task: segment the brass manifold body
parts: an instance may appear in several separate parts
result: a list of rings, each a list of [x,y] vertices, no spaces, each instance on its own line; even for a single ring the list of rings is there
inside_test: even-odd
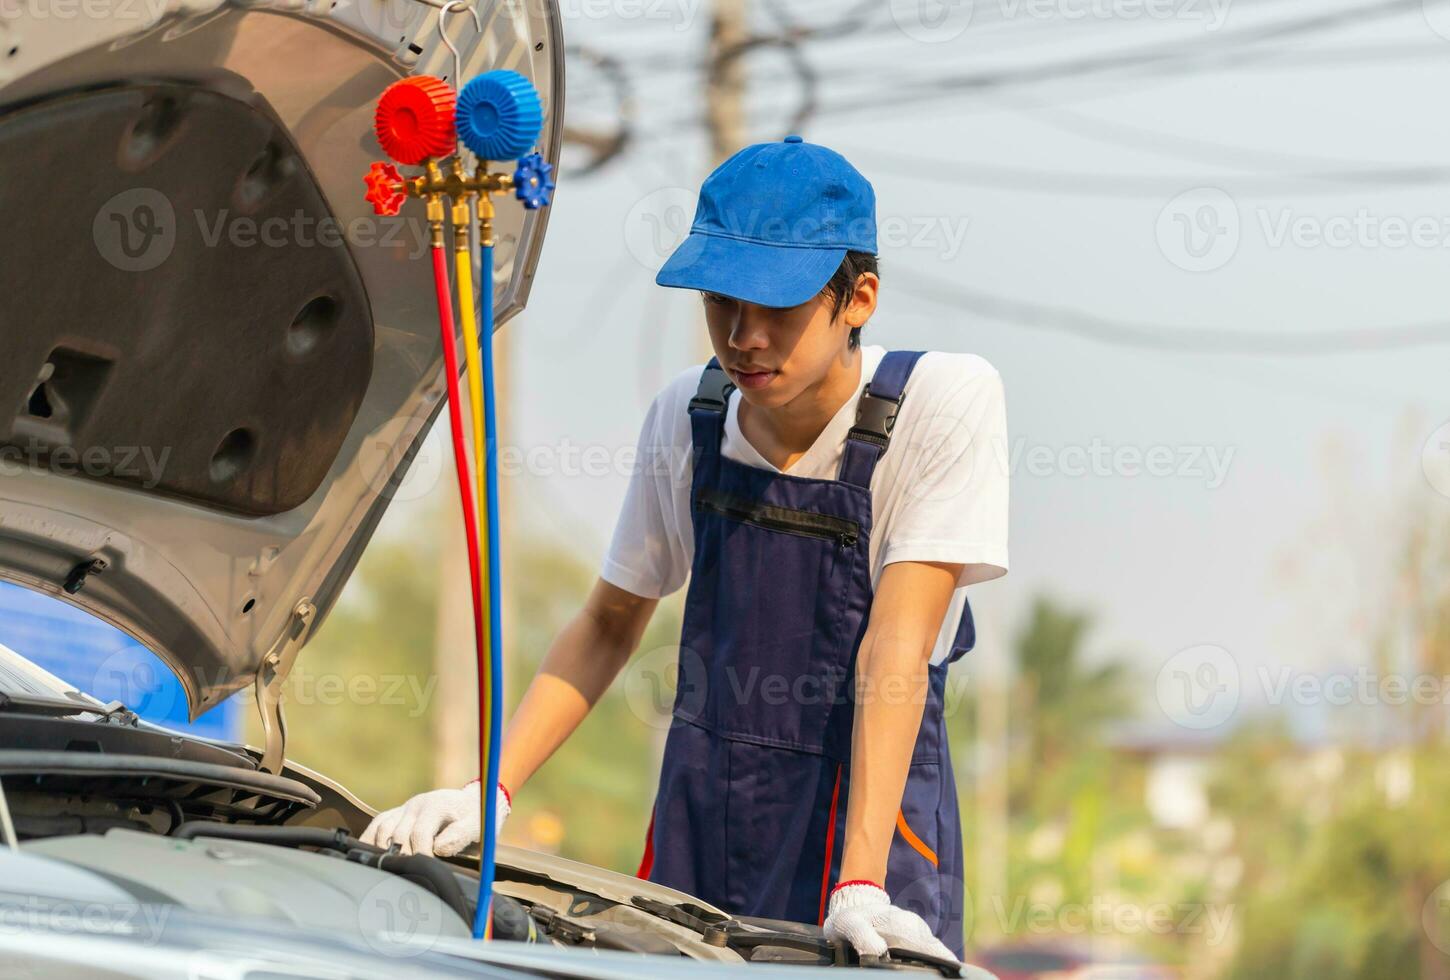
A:
[[[480,244],[486,248],[494,245],[493,219],[495,214],[491,196],[514,190],[514,177],[510,174],[488,172],[485,160],[480,162],[473,174],[468,174],[456,155],[447,161],[447,171],[436,159],[430,158],[424,162],[425,173],[421,175],[403,178],[401,189],[409,197],[424,200],[430,229],[430,244],[437,249],[443,247],[444,239],[445,197],[451,200],[451,221],[454,231],[454,247],[456,251],[468,251],[469,200],[477,197]]]

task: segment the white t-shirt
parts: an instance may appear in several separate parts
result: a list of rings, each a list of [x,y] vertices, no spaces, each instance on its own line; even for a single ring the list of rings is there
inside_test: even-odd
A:
[[[906,561],[958,563],[964,566],[931,660],[938,664],[948,656],[969,586],[1007,573],[1008,475],[1001,461],[1006,457],[1005,399],[999,374],[984,358],[969,354],[928,352],[914,365],[886,454],[878,461],[871,480],[872,522],[869,551],[873,589],[887,563]],[[645,418],[639,439],[637,461],[600,577],[633,594],[656,599],[678,590],[686,581],[695,554],[690,499],[693,470],[692,433],[687,407],[698,387],[701,365],[679,373],[656,397]],[[854,422],[858,398],[884,356],[883,347],[862,347],[862,370],[856,393],[838,411],[809,450],[784,472],[769,464],[743,436],[738,421],[739,392],[731,392],[722,445],[722,455],[739,463],[799,477],[838,479],[846,436]]]

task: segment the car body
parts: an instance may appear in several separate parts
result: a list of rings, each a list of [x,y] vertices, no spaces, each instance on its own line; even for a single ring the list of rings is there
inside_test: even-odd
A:
[[[1123,952],[1112,941],[1102,944],[1112,947],[1107,949],[1075,940],[1043,938],[1037,940],[1008,942],[981,949],[973,958],[982,966],[993,971],[999,980],[1176,980],[1180,974],[1175,969],[1155,963],[1147,958]]]
[[[253,689],[265,739],[257,748],[185,735],[143,721],[122,702],[103,703],[0,647],[0,957],[8,976],[706,976],[858,962],[814,926],[742,920],[655,884],[524,850],[500,849],[494,942],[474,942],[469,926],[477,874],[466,857],[455,861],[380,851],[357,841],[374,812],[330,779],[287,762],[281,686],[338,596],[444,401],[445,379],[419,213],[377,220],[364,202],[362,176],[380,154],[370,121],[378,93],[407,73],[456,77],[506,67],[532,78],[546,109],[539,151],[558,161],[564,58],[559,10],[552,0],[485,5],[476,30],[466,9],[440,27],[440,6],[425,0],[25,0],[0,22],[0,210],[13,232],[0,280],[0,578],[83,609],[147,646],[178,676],[193,720],[244,688]],[[526,303],[549,212],[499,208],[495,302],[500,326]],[[955,975],[957,967],[896,956],[881,964]]]

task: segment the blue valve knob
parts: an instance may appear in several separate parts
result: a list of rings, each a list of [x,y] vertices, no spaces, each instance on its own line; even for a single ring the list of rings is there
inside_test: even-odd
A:
[[[543,127],[542,102],[532,83],[519,72],[500,69],[481,74],[468,82],[458,96],[455,121],[458,136],[469,149],[482,160],[505,160],[518,158],[533,147]]]
[[[515,196],[527,210],[535,210],[550,204],[555,185],[552,175],[554,167],[538,153],[533,153],[519,159],[513,177]]]

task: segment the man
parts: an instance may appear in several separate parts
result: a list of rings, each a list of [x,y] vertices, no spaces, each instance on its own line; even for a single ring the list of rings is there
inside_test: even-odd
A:
[[[1001,379],[986,361],[973,355],[892,352],[859,344],[879,298],[874,190],[840,154],[793,137],[739,151],[706,179],[691,233],[658,274],[659,285],[699,290],[716,359],[679,375],[655,400],[643,424],[639,460],[599,579],[583,610],[558,635],[505,732],[496,802],[500,820],[509,813],[510,797],[568,738],[632,655],[658,601],[688,580],[676,703],[640,874],[736,913],[824,924],[826,934],[877,957],[893,946],[945,957],[961,957],[964,892],[960,819],[943,718],[946,666],[975,642],[965,587],[1006,573],[1007,479],[998,457],[1006,437]],[[429,792],[377,817],[364,839],[413,851],[453,854],[480,837],[479,793],[467,788]]]

